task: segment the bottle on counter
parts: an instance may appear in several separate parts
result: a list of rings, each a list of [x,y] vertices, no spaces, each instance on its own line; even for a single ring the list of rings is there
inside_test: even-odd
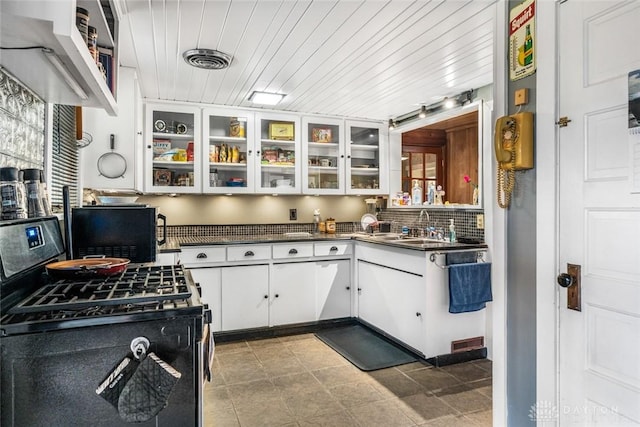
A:
[[[422,204],[422,188],[419,184],[419,180],[413,180],[413,183],[411,193],[411,204],[415,206],[423,205]]]
[[[450,243],[452,243],[456,242],[456,234],[454,222],[454,219],[450,219],[449,232],[449,239]]]
[[[434,203],[435,191],[435,187],[433,183],[430,183],[428,187],[427,199],[427,203],[430,205],[433,205]]]
[[[314,233],[318,233],[320,230],[320,213],[319,209],[315,209],[314,211],[313,226],[313,231]]]

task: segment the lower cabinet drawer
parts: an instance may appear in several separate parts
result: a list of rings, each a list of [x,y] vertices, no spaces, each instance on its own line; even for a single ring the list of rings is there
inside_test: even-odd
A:
[[[313,256],[313,243],[290,243],[286,244],[281,244],[273,245],[273,259],[285,259],[300,258],[309,257]]]
[[[227,249],[227,261],[243,261],[266,260],[271,258],[271,245],[239,245],[237,246],[229,246]]]
[[[206,246],[202,247],[182,247],[179,256],[180,261],[186,266],[208,264],[222,262],[226,261],[226,250],[225,246]]]
[[[332,242],[314,243],[314,255],[317,256],[348,255],[352,253],[352,244],[343,242]]]

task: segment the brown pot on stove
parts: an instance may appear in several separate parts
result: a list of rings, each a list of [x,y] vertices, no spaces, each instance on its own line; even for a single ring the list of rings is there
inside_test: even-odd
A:
[[[130,260],[125,258],[109,258],[104,257],[100,258],[93,258],[77,259],[55,262],[46,265],[47,272],[53,277],[60,278],[71,278],[93,276],[112,276],[122,273],[130,262]]]

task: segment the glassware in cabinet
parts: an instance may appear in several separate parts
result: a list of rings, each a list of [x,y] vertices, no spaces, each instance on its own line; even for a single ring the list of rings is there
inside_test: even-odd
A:
[[[256,130],[258,149],[256,153],[256,192],[286,194],[300,193],[301,186],[300,181],[300,160],[301,156],[299,131],[300,123],[298,116],[271,114],[261,114],[255,119],[258,125]]]
[[[156,106],[147,104],[145,117],[147,122],[145,126],[148,131],[147,153],[146,158],[150,167],[146,167],[146,191],[170,193],[197,193],[201,191],[200,145],[200,118],[199,109],[195,108],[170,105],[166,106],[160,105]]]
[[[347,193],[354,194],[382,194],[386,193],[387,181],[388,137],[386,129],[382,123],[356,122],[351,121],[346,123],[348,143],[347,160]]]
[[[203,193],[249,193],[254,191],[254,169],[253,164],[255,160],[253,139],[254,114],[243,110],[211,109],[205,109],[203,113],[204,130],[203,159]]]
[[[304,131],[302,146],[303,159],[302,166],[302,176],[303,192],[310,194],[344,194],[345,173],[344,168],[344,121],[337,119],[310,117],[303,117],[302,127]]]

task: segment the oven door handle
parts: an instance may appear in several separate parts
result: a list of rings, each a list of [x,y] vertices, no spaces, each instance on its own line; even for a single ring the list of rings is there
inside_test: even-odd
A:
[[[212,367],[215,348],[213,333],[211,328],[212,318],[212,313],[206,304],[203,314],[204,325],[203,332],[203,340],[204,376],[208,382],[212,382]]]

